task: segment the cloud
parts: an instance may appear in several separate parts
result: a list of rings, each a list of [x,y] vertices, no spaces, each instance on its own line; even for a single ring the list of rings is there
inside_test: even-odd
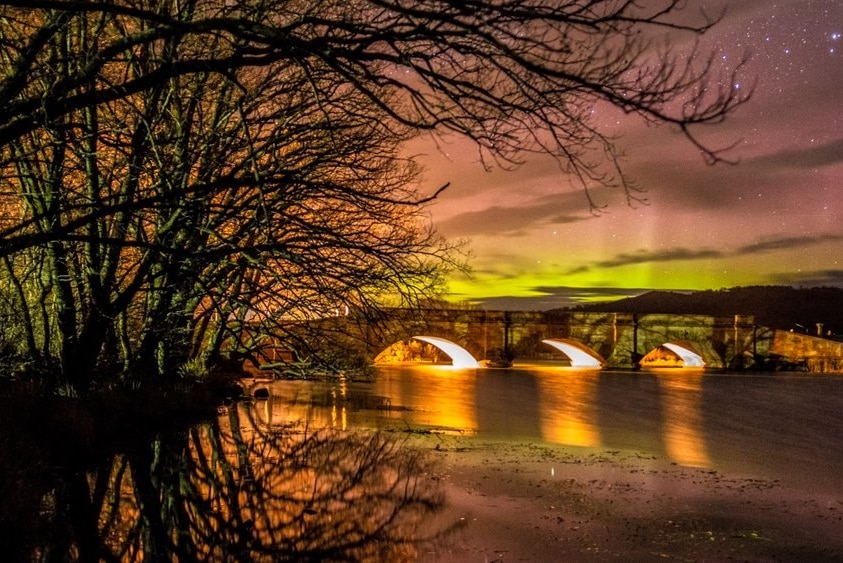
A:
[[[641,249],[633,253],[621,253],[609,259],[598,261],[569,270],[567,275],[582,273],[596,269],[605,268],[612,268],[647,263],[658,263],[680,261],[707,260],[735,257],[771,252],[804,248],[828,242],[833,242],[843,240],[843,235],[827,234],[822,234],[815,236],[768,238],[751,244],[739,247],[733,251],[727,252],[705,248],[701,249],[673,248],[655,251]]]
[[[474,300],[473,304],[492,310],[545,310],[557,308],[567,308],[581,304],[585,302],[611,300],[635,296],[652,291],[651,289],[637,288],[601,288],[558,286],[539,286],[531,289],[541,295],[526,297],[504,295]]]
[[[623,253],[609,259],[596,262],[570,270],[567,274],[581,273],[600,268],[612,268],[645,263],[711,259],[724,258],[723,252],[711,249],[704,249],[672,248],[658,251],[640,250],[634,253]]]
[[[843,139],[837,139],[819,146],[802,149],[787,149],[752,159],[750,162],[755,165],[772,166],[780,168],[809,169],[819,168],[843,163]]]
[[[827,242],[832,242],[842,240],[843,236],[830,234],[823,234],[815,236],[787,237],[765,239],[758,242],[740,247],[732,255],[739,256],[806,247]]]
[[[569,224],[591,219],[594,216],[587,212],[586,207],[582,202],[582,193],[562,195],[555,194],[538,197],[529,205],[506,207],[495,205],[482,210],[463,212],[436,223],[437,230],[447,236],[460,236],[469,237],[481,235],[508,236],[520,235],[539,226],[549,224]],[[572,202],[572,197],[576,197],[576,203]]]

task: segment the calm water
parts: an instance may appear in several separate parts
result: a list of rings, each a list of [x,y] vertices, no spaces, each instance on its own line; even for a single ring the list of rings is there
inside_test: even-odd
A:
[[[373,384],[353,383],[274,382],[270,385],[271,399],[255,403],[259,418],[272,425],[307,424],[313,427],[409,429],[467,433],[490,438],[508,438],[575,446],[635,450],[667,458],[680,465],[702,467],[766,478],[774,478],[834,494],[843,494],[843,377],[787,373],[766,374],[706,373],[702,371],[671,369],[638,372],[588,371],[539,364],[518,366],[514,369],[456,370],[446,366],[380,368]]]
[[[708,374],[699,371],[671,370],[648,372],[581,371],[549,365],[526,365],[513,369],[459,370],[436,366],[380,369],[372,383],[281,381],[254,384],[269,387],[270,398],[226,407],[215,420],[153,436],[144,432],[99,455],[89,451],[83,459],[70,447],[47,452],[21,429],[5,428],[0,438],[0,551],[8,561],[107,560],[320,561],[324,560],[423,561],[426,546],[446,534],[451,523],[435,516],[448,508],[441,481],[433,480],[424,454],[402,445],[402,432],[367,432],[372,429],[450,432],[489,438],[639,452],[671,460],[679,466],[706,467],[736,475],[773,479],[820,494],[843,496],[843,376]]]

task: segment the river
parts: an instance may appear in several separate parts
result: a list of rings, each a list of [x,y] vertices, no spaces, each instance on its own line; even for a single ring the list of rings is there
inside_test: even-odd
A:
[[[0,552],[7,561],[88,560],[133,561],[443,561],[788,560],[843,561],[843,377],[787,373],[717,373],[686,369],[643,371],[578,370],[549,363],[532,363],[508,369],[460,369],[433,365],[378,368],[372,381],[246,381],[247,392],[267,397],[225,405],[211,420],[149,432],[139,427],[105,449],[83,453],[59,436],[47,450],[20,428],[5,427],[0,441]],[[82,425],[83,436],[98,429]],[[28,418],[37,426],[37,410]]]
[[[583,370],[537,363],[516,365],[513,369],[456,370],[448,366],[379,368],[373,383],[277,381],[270,383],[271,399],[257,405],[264,421],[279,426],[306,422],[314,427],[396,429],[439,432],[584,447],[632,450],[668,458],[680,466],[700,467],[782,481],[843,496],[843,377],[797,373],[732,373],[685,369],[638,371]]]

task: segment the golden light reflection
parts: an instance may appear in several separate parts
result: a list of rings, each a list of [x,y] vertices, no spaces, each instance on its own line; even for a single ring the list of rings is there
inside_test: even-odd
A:
[[[457,369],[450,366],[420,366],[401,370],[408,373],[408,377],[390,378],[376,378],[375,383],[375,395],[392,397],[392,404],[413,409],[413,419],[428,425],[444,428],[475,432],[478,426],[476,407],[476,385],[477,371],[470,369]]]
[[[597,385],[600,374],[599,370],[571,370],[567,368],[543,371],[536,377],[540,390],[541,431],[544,439],[551,442],[567,445],[587,447],[597,447],[601,445],[601,440],[597,418],[596,399]]]
[[[307,393],[289,395],[284,387],[287,382],[277,381],[265,385],[269,392],[269,398],[254,401],[251,406],[256,420],[269,427],[287,427],[296,426],[345,430],[349,427],[347,385],[344,380],[340,380],[327,390],[327,397],[321,396],[317,397]]]
[[[703,369],[686,369],[680,370],[654,370],[661,390],[664,420],[663,421],[663,439],[668,456],[678,464],[694,467],[709,467],[711,463],[705,444],[703,429],[703,419],[701,406]]]
[[[338,428],[345,431],[348,427],[347,398],[347,385],[345,380],[341,379],[337,387],[331,390],[332,403],[331,404],[331,428]]]

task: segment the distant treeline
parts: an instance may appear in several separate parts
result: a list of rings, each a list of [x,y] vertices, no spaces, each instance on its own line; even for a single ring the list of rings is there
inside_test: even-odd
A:
[[[748,286],[714,290],[689,292],[667,291],[653,291],[638,296],[617,301],[577,306],[575,310],[594,312],[618,312],[710,315],[714,316],[753,315],[757,324],[768,327],[817,334],[817,323],[823,323],[823,334],[843,334],[843,289],[830,287],[798,288],[783,286]]]

